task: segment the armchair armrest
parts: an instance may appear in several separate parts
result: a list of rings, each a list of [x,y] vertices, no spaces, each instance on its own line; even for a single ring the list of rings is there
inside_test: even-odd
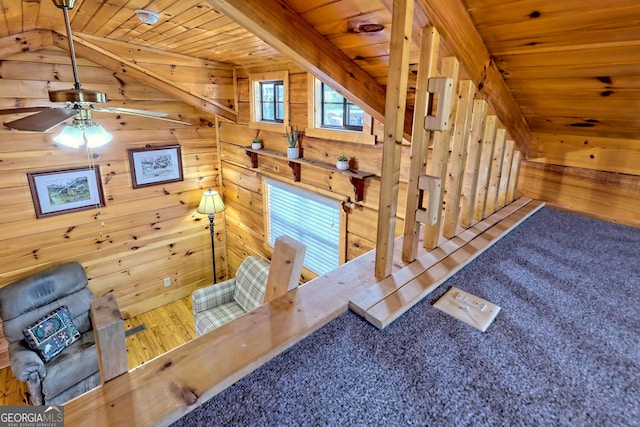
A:
[[[234,301],[233,297],[236,283],[235,277],[223,282],[198,289],[192,293],[192,307],[194,316],[198,313],[208,310],[217,306]]]
[[[36,353],[27,347],[21,342],[17,342],[9,345],[10,362],[13,373],[16,378],[24,382],[28,382],[41,381],[46,375],[46,371],[44,363]]]

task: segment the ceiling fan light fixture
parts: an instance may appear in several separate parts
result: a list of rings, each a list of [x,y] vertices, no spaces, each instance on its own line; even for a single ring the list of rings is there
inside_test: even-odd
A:
[[[112,140],[113,136],[106,131],[103,127],[97,124],[92,124],[84,129],[84,136],[86,140],[88,147],[93,148],[100,147],[107,144]]]
[[[66,125],[60,133],[53,138],[53,141],[64,146],[72,148],[78,148],[84,144],[84,135],[82,130],[78,128],[73,125]]]
[[[159,14],[155,12],[143,9],[136,9],[135,12],[137,15],[140,21],[146,24],[152,25],[156,24],[159,18]]]

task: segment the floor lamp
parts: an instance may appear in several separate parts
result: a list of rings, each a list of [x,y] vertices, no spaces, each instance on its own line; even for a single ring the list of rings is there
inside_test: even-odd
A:
[[[202,214],[208,214],[210,225],[210,229],[212,253],[213,273],[213,278],[215,284],[217,281],[216,272],[215,251],[215,247],[214,243],[215,239],[214,226],[214,215],[225,210],[225,206],[219,193],[210,189],[203,193],[200,203],[197,209],[197,213]]]

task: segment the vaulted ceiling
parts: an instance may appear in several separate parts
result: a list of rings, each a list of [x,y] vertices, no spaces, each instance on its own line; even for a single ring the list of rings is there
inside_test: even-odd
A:
[[[454,54],[460,59],[467,75],[481,87],[480,95],[485,97],[519,144],[526,147],[532,132],[588,135],[640,139],[640,3],[636,0],[583,0],[578,7],[573,0],[542,1],[538,0],[415,0],[412,70],[416,69],[420,28],[434,24],[446,42],[442,55]],[[109,40],[232,65],[244,69],[271,69],[292,61],[323,79],[366,107],[374,116],[382,117],[388,68],[392,0],[78,0],[70,13],[73,34],[88,41]],[[65,35],[63,15],[51,0],[0,0],[0,37],[5,38],[36,30],[51,30]],[[161,16],[155,25],[143,24],[134,11],[141,8],[156,12]]]

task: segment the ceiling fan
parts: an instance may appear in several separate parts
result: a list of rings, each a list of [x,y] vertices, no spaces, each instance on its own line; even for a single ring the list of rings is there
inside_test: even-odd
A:
[[[95,124],[92,120],[92,112],[94,111],[141,116],[189,125],[189,122],[167,118],[168,113],[129,108],[103,107],[97,107],[93,105],[108,102],[106,93],[82,88],[78,75],[77,65],[68,11],[73,8],[75,0],[53,0],[54,4],[63,11],[74,79],[74,87],[68,90],[49,90],[49,100],[53,102],[65,102],[65,107],[31,107],[7,109],[0,110],[0,115],[6,114],[37,113],[3,124],[8,128],[25,131],[45,132],[69,119],[74,118],[72,125],[66,127],[64,132],[69,128],[74,128],[87,135],[95,135],[100,131],[109,136],[107,143],[112,137],[100,126]],[[69,129],[71,133],[76,131]]]

